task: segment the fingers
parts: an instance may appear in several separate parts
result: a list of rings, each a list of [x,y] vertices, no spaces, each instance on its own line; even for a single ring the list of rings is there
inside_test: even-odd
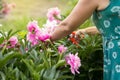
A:
[[[77,31],[76,30],[76,35],[80,37],[81,39],[84,38],[86,31],[85,29],[81,29]]]

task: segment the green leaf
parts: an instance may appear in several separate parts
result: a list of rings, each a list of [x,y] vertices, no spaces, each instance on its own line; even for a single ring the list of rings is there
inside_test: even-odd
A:
[[[4,37],[0,37],[0,44],[2,44],[4,40]]]
[[[64,80],[65,79],[74,80],[72,79],[73,77],[74,76],[64,75],[62,76],[58,79],[56,80]]]
[[[65,60],[59,60],[57,64],[55,65],[56,67],[57,68],[61,66],[65,65],[66,61],[65,63]]]
[[[5,32],[4,34],[1,30],[0,32],[4,38],[5,36],[6,38]]]
[[[38,64],[40,65],[36,66],[36,71],[38,71],[38,72],[45,68],[44,65],[45,64]]]
[[[18,30],[12,33],[11,34],[10,36],[12,36],[21,31],[22,30]]]
[[[0,71],[1,79],[2,80],[6,80],[6,77],[4,73]]]
[[[8,61],[14,58],[21,58],[23,56],[19,53],[14,53],[10,54],[6,54],[4,58],[0,59],[0,69],[5,65],[6,65]]]
[[[21,72],[20,71],[20,76],[21,80],[28,80],[27,76]]]
[[[89,71],[89,73],[95,71],[102,71],[104,69],[102,68],[90,68]]]
[[[12,34],[12,30],[13,29],[9,30],[7,34],[6,33],[7,39],[7,41],[10,37],[11,32]]]
[[[33,78],[33,80],[39,80],[40,79],[39,74],[36,70],[35,72],[35,69],[34,69],[36,65],[30,65],[29,60],[25,59],[22,59],[22,60],[26,65],[28,69],[29,70],[31,75]]]
[[[28,69],[32,75],[33,71],[34,73],[34,66],[31,66],[28,60],[26,59],[22,59],[22,60],[28,68]]]
[[[44,74],[43,75],[43,80],[57,80],[54,78],[58,78],[58,76],[60,72],[58,71],[56,71],[56,67],[54,65],[52,68],[45,70]]]

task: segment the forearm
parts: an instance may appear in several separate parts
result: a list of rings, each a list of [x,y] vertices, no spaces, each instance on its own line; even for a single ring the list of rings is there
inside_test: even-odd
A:
[[[63,22],[64,23],[59,24],[57,28],[55,30],[51,36],[51,40],[54,41],[58,40],[70,34],[73,30],[71,29],[70,28],[68,24]]]
[[[71,33],[72,33],[72,31],[76,30],[83,22],[84,24],[84,21],[90,17],[94,11],[94,9],[95,11],[98,5],[96,4],[96,0],[91,0],[89,3],[89,0],[79,0],[78,2],[72,11],[67,17],[65,20],[63,20],[53,33],[51,36],[51,40],[54,41],[62,38],[66,36]]]

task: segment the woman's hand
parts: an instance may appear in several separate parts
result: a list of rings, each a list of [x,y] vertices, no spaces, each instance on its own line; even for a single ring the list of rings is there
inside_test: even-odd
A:
[[[76,31],[75,34],[75,39],[79,40],[83,38],[84,38],[84,36],[86,33],[86,29],[80,29]]]
[[[86,32],[85,29],[80,29],[76,31],[75,31],[70,34],[70,38],[69,38],[72,43],[74,44],[78,44],[81,39],[83,39]]]
[[[100,34],[96,27],[94,26],[90,26],[92,27],[83,28],[85,29],[80,29],[76,31],[74,31],[74,32],[70,34],[70,40],[74,43],[79,43],[80,40],[84,38],[85,34],[91,35]]]

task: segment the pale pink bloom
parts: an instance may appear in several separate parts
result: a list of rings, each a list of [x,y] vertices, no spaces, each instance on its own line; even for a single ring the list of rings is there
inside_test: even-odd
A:
[[[70,66],[71,71],[74,75],[76,71],[78,73],[80,72],[78,70],[81,65],[81,62],[79,56],[78,58],[78,53],[77,53],[74,55],[70,53],[70,54],[65,57],[66,62],[69,66],[70,64]]]
[[[18,42],[18,40],[16,36],[12,36],[8,41],[11,47],[15,47],[15,46]]]
[[[63,45],[60,45],[58,48],[59,53],[63,53],[66,52],[67,49],[68,48]]]
[[[55,18],[55,17],[60,18],[61,18],[60,14],[60,10],[56,7],[54,8],[52,8],[48,9],[47,17],[49,21],[57,20]],[[58,21],[59,23],[59,20]]]
[[[32,33],[37,33],[35,32],[39,31],[39,27],[37,21],[31,21],[33,22],[29,22],[27,26],[28,31]]]
[[[42,25],[44,26],[44,31],[45,29],[47,33],[52,34],[54,30],[55,30],[58,25],[56,21],[55,20],[51,22],[48,20],[47,20],[46,24]],[[42,31],[43,31],[43,30],[42,29]]]

